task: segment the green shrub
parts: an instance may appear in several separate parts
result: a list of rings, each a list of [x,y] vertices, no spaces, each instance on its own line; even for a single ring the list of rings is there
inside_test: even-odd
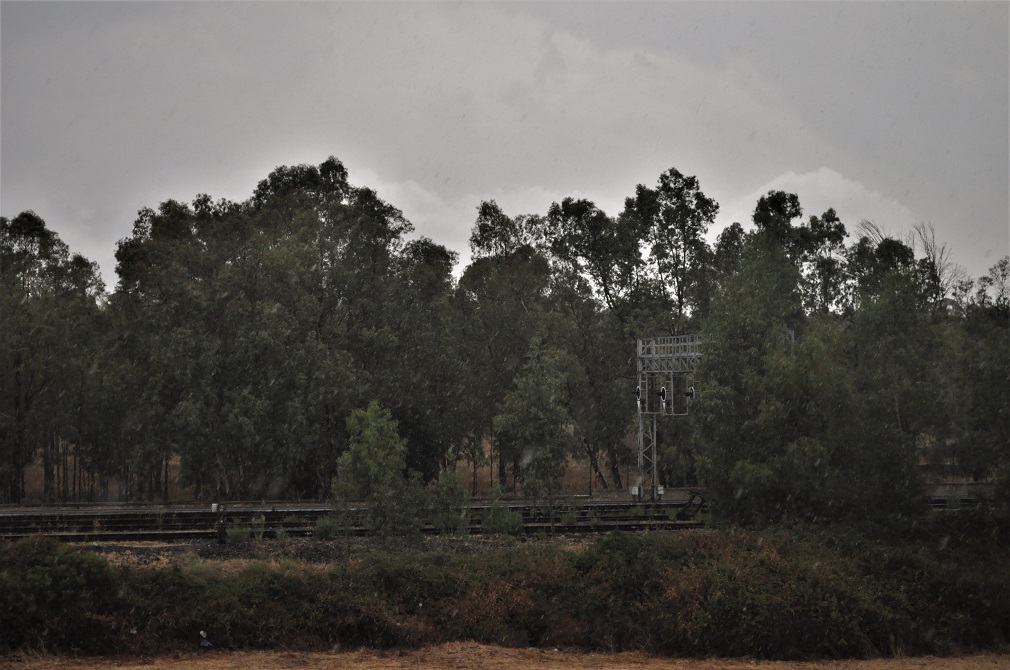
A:
[[[243,525],[233,525],[235,524],[227,526],[226,533],[228,543],[232,544],[243,543],[249,540],[251,536],[250,528]]]
[[[357,558],[324,568],[289,560],[230,565],[200,559],[164,567],[111,569],[103,558],[46,540],[0,546],[0,650],[149,654],[192,649],[196,632],[205,628],[218,648],[318,649],[339,646],[413,646],[460,640],[516,646],[545,645],[597,650],[637,650],[663,655],[793,658],[965,653],[999,649],[1010,636],[1010,577],[1003,568],[1010,560],[999,531],[984,537],[958,534],[958,522],[944,518],[869,532],[850,525],[755,532],[738,530],[608,534],[584,549],[562,549],[549,542],[499,543],[480,551],[355,549]],[[335,518],[323,518],[318,525],[343,530]],[[981,527],[996,527],[1002,522],[979,519]]]
[[[579,519],[579,511],[577,506],[574,502],[570,502],[560,509],[560,521],[563,525],[570,526],[575,525]]]
[[[492,507],[486,512],[482,521],[482,526],[485,532],[507,535],[512,536],[522,534],[524,527],[523,516],[518,511],[514,511],[504,507]]]
[[[521,514],[501,505],[501,489],[496,483],[492,489],[489,501],[489,507],[485,510],[482,520],[482,528],[485,533],[493,533],[507,535],[519,535],[523,530],[524,526],[523,519]]]
[[[319,517],[314,526],[313,536],[318,539],[323,540],[333,539],[345,533],[345,525],[339,518],[332,516]]]
[[[467,530],[469,523],[469,496],[465,487],[454,470],[446,470],[441,473],[432,493],[432,523],[436,530],[442,533],[462,533]]]
[[[650,542],[644,536],[618,532],[609,533],[582,552],[573,555],[571,559],[579,579],[577,588],[584,596],[578,599],[579,619],[586,621],[587,633],[590,639],[597,639],[607,650],[622,650],[644,647],[648,640],[648,631],[636,623],[648,597],[662,590],[656,554]]]
[[[395,537],[417,540],[420,536],[423,521],[429,516],[429,502],[417,472],[411,471],[408,477],[404,479],[401,485],[380,495],[378,492],[366,499],[366,508],[365,519],[367,527],[384,539]]]
[[[371,554],[369,559],[372,569],[374,583],[379,592],[401,605],[406,612],[414,613],[429,603],[452,597],[460,592],[461,586],[457,575],[452,574],[452,565],[442,553],[426,553],[417,555],[405,556],[401,553],[384,552]]]
[[[364,521],[367,528],[378,533],[384,539],[394,536],[415,536],[419,534],[422,521],[427,517],[427,504],[418,473],[410,471],[407,477],[402,476],[406,466],[407,440],[399,435],[397,422],[388,410],[373,399],[365,410],[354,410],[347,419],[349,445],[337,460],[337,475],[333,480],[332,489],[334,507],[345,508],[350,501],[365,501]]]
[[[257,541],[262,540],[264,533],[266,520],[265,515],[261,514],[252,518],[251,523],[251,527],[250,529],[253,536]]]
[[[868,585],[850,561],[792,542],[765,542],[747,546],[730,560],[711,565],[703,572],[705,617],[700,632],[707,647],[722,654],[783,658],[822,657],[863,657],[892,651],[880,645],[886,644],[885,622],[878,607],[876,585]]]
[[[106,559],[91,553],[78,553],[54,540],[46,538],[31,538],[14,544],[0,545],[0,632],[0,650],[13,650],[21,648],[44,648],[50,651],[91,651],[102,644],[103,622],[90,610],[103,607],[114,595],[115,576]]]

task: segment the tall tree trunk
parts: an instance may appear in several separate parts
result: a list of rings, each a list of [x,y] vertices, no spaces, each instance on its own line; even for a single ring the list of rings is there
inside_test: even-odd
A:
[[[21,485],[22,479],[21,472],[23,468],[22,455],[25,445],[25,417],[26,411],[23,402],[20,362],[17,362],[15,370],[15,394],[14,401],[15,439],[11,456],[9,478],[7,489],[7,502],[17,503],[21,501]]]
[[[608,459],[612,482],[613,482],[615,491],[622,491],[624,487],[623,488],[620,472],[620,465],[618,461],[616,450],[612,447],[608,449]]]
[[[605,478],[600,470],[597,451],[584,439],[583,446],[588,458],[589,464],[591,469],[592,477],[594,476],[599,487],[604,490],[608,490],[608,485]]]
[[[498,458],[498,480],[499,486],[503,491],[508,487],[508,483],[506,463],[505,456],[500,446],[499,445]]]
[[[62,464],[62,469],[60,485],[60,496],[61,500],[66,501],[69,497],[70,486],[69,471],[69,448],[67,444],[64,440],[60,440],[59,445],[59,458]]]
[[[54,471],[55,466],[54,459],[55,453],[58,448],[55,435],[51,435],[43,451],[43,499],[48,503],[52,502],[53,498],[53,489],[55,476]]]
[[[73,501],[79,501],[79,492],[80,470],[79,460],[76,448],[74,449],[73,466]],[[69,443],[67,443],[67,449],[69,453]]]

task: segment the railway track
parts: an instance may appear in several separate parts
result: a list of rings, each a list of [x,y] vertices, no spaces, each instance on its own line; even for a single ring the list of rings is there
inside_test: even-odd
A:
[[[176,541],[225,537],[229,528],[244,528],[256,537],[311,536],[318,520],[334,513],[333,507],[322,503],[229,503],[212,508],[208,505],[86,505],[0,509],[0,541],[43,535],[69,542]],[[497,504],[497,509],[520,514],[523,532],[530,535],[545,532],[590,533],[618,530],[634,531],[694,528],[703,524],[694,518],[699,500],[677,499],[659,503],[609,502],[582,501],[574,504],[555,505],[552,516],[545,507],[516,502]],[[344,532],[359,535],[367,534],[362,506],[352,506],[342,512]],[[469,532],[475,534],[485,532],[482,521],[493,508],[489,503],[475,502],[469,506]],[[435,527],[427,525],[424,532],[435,532]]]

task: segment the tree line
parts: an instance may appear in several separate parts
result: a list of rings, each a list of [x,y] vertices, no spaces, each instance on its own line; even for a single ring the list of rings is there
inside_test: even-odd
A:
[[[1010,264],[1004,256],[983,278],[969,278],[926,224],[897,238],[867,220],[849,231],[833,210],[805,218],[797,195],[773,190],[757,201],[749,227],[734,223],[707,241],[720,206],[703,192],[697,179],[670,168],[651,186],[639,185],[615,217],[585,199],[566,198],[545,213],[509,215],[493,201],[480,203],[470,237],[471,262],[457,273],[458,254],[414,232],[402,212],[366,187],[352,185],[342,162],[332,157],[320,164],[277,167],[243,203],[198,196],[189,204],[170,200],[139,212],[131,233],[116,248],[118,284],[108,292],[95,265],[70,249],[30,210],[0,224],[0,503],[22,501],[28,464],[42,463],[45,499],[152,499],[167,496],[170,461],[180,458],[182,482],[200,499],[319,498],[331,495],[339,462],[369,468],[348,446],[369,443],[368,431],[391,431],[398,479],[431,482],[460,463],[492,468],[498,488],[553,496],[568,458],[586,462],[598,487],[623,490],[627,436],[635,421],[635,338],[700,332],[705,352],[696,382],[704,394],[689,417],[661,422],[660,477],[666,485],[705,484],[724,515],[743,522],[797,517],[852,516],[921,504],[924,459],[975,479],[994,478],[1004,503],[1010,471]]]

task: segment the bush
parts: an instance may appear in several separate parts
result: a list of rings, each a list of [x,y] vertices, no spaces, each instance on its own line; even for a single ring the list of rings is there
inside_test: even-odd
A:
[[[579,506],[574,497],[569,497],[563,504],[559,506],[560,518],[561,525],[572,526],[578,522],[579,516]]]
[[[518,535],[522,533],[524,528],[523,518],[521,513],[509,509],[505,507],[493,507],[486,512],[482,522],[482,528],[487,532],[512,536]]]
[[[551,645],[596,650],[635,650],[668,655],[791,658],[963,653],[1000,649],[1010,637],[1010,577],[1003,568],[1010,560],[999,531],[983,537],[957,535],[958,521],[945,518],[869,532],[848,525],[764,531],[687,531],[643,534],[611,533],[584,549],[561,549],[548,542],[500,543],[481,552],[421,551],[403,545],[398,551],[372,549],[325,569],[288,560],[233,565],[201,560],[159,568],[111,568],[102,558],[45,540],[0,547],[0,651],[42,649],[59,652],[162,653],[194,647],[198,630],[205,629],[218,648],[326,649],[334,646],[415,646],[461,639],[508,646]],[[322,518],[317,536],[343,529],[334,518]],[[974,523],[998,529],[999,521],[981,519]]]
[[[414,613],[422,609],[427,603],[453,597],[460,593],[461,586],[457,575],[452,574],[452,566],[442,553],[427,553],[411,556],[405,556],[401,553],[384,552],[372,554],[369,558],[372,567],[373,581],[379,593],[399,604],[405,612]]]
[[[436,530],[443,533],[463,533],[467,530],[469,521],[469,496],[465,487],[454,470],[446,470],[441,473],[434,487],[432,498],[432,523]]]
[[[251,523],[251,527],[250,529],[253,536],[256,540],[262,540],[264,535],[266,518],[262,513],[252,518]]]
[[[852,561],[795,542],[741,536],[742,549],[730,560],[712,564],[698,576],[704,588],[698,595],[702,596],[705,616],[698,621],[700,637],[705,640],[705,650],[722,654],[783,658],[824,657],[862,657],[889,652],[886,620],[877,604],[878,592],[875,585],[867,583]],[[682,609],[692,603],[675,597],[674,602]]]
[[[501,491],[497,484],[492,489],[488,508],[484,513],[482,520],[482,528],[485,533],[492,533],[508,535],[518,535],[523,531],[524,525],[522,515],[518,512],[508,509],[500,504]]]
[[[343,534],[345,530],[345,525],[337,518],[333,516],[325,516],[319,518],[316,522],[314,527],[313,536],[318,539],[323,540],[333,539]]]
[[[90,651],[102,645],[102,638],[108,633],[102,621],[90,610],[108,603],[115,592],[113,572],[105,559],[90,553],[78,553],[54,540],[46,538],[33,538],[9,545],[0,545],[0,629],[0,650],[10,651],[21,648],[44,649],[51,651]]]
[[[656,553],[648,540],[643,536],[614,531],[594,543],[590,548],[573,556],[572,562],[579,579],[578,589],[585,595],[580,599],[581,609],[579,618],[587,622],[587,637],[598,640],[607,650],[623,650],[643,647],[648,641],[641,636],[649,631],[637,624],[644,603],[662,589]]]
[[[227,527],[226,531],[227,539],[229,544],[237,544],[246,542],[250,539],[251,533],[250,529],[245,526],[232,524]]]

